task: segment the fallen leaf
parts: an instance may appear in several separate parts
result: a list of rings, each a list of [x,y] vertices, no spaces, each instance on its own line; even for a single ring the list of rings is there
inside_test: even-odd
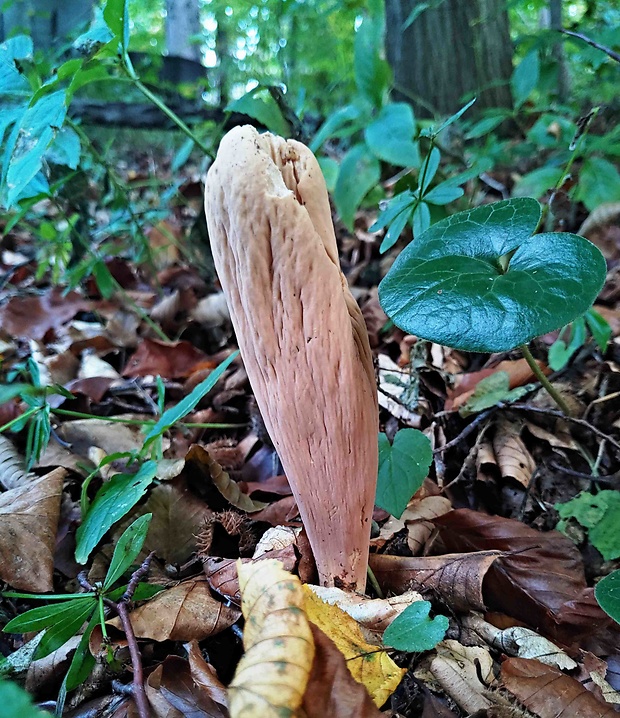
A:
[[[187,651],[191,674],[193,681],[213,700],[217,703],[227,708],[228,702],[227,690],[223,683],[219,680],[216,670],[211,664],[206,662],[200,650],[197,640],[194,639],[184,646]]]
[[[520,427],[505,419],[501,418],[497,421],[493,442],[493,448],[502,477],[509,477],[514,479],[524,487],[528,489],[536,464],[520,436]]]
[[[240,660],[229,688],[229,706],[231,718],[277,718],[294,714],[301,706],[310,675],[315,652],[311,629],[304,611],[304,594],[299,579],[285,571],[279,561],[268,560],[245,565],[237,563],[242,597],[242,609],[245,620],[244,639],[245,653]]]
[[[412,393],[414,378],[410,370],[401,368],[383,352],[378,354],[379,378],[379,389],[378,398],[379,406],[387,410],[391,415],[410,427],[418,429],[421,425],[421,417],[417,412],[417,400],[407,399]]]
[[[140,343],[136,351],[129,359],[122,373],[126,377],[133,377],[155,375],[170,379],[187,377],[201,366],[215,368],[216,364],[208,361],[207,355],[197,349],[188,341],[171,342],[167,343],[159,340],[145,338]]]
[[[572,670],[577,667],[577,663],[561,649],[550,641],[529,628],[518,626],[509,627],[501,630],[476,615],[463,617],[462,624],[473,631],[491,645],[509,655],[524,658],[532,658],[548,665],[554,666],[562,670]]]
[[[296,544],[297,537],[302,529],[283,526],[277,526],[269,529],[265,532],[259,541],[254,551],[253,558],[255,559],[271,551],[284,549],[289,546]]]
[[[224,597],[229,599],[237,605],[241,605],[241,594],[237,570],[237,560],[210,556],[203,560],[204,571],[211,588]],[[284,549],[277,551],[270,552],[255,559],[240,559],[244,565],[258,561],[277,559],[282,565],[285,571],[293,571],[296,565],[297,559],[294,547],[290,545]]]
[[[365,686],[377,708],[382,706],[398,686],[406,670],[399,668],[385,651],[366,641],[357,622],[337,606],[324,603],[309,587],[304,586],[306,612],[309,620],[331,639],[346,659],[348,669],[355,680]]]
[[[50,329],[59,327],[74,317],[78,312],[90,309],[91,302],[76,292],[72,291],[65,294],[61,287],[55,287],[43,295],[20,296],[11,297],[0,312],[0,324],[5,332],[16,338],[25,338],[41,340]]]
[[[488,650],[481,647],[466,647],[454,640],[445,640],[437,646],[437,656],[431,661],[430,671],[446,693],[468,714],[473,714],[479,711],[484,711],[492,706],[492,702],[487,696],[487,685],[494,681],[493,666],[493,660]]]
[[[59,426],[57,433],[63,441],[71,445],[72,452],[84,458],[89,458],[89,453],[92,447],[98,447],[107,455],[122,452],[140,451],[144,442],[144,437],[139,426],[129,425],[108,421],[104,419],[82,419],[73,421],[65,421]],[[137,417],[133,415],[129,418],[136,419]]]
[[[485,610],[485,603],[482,591],[483,580],[492,565],[501,554],[497,551],[481,551],[473,553],[447,554],[439,556],[411,557],[371,554],[369,563],[381,587],[385,590],[401,593],[410,588],[422,588],[436,592],[446,604],[456,611]]]
[[[484,514],[466,509],[458,509],[433,520],[440,531],[440,538],[448,551],[476,551],[493,550],[505,552],[491,566],[485,579],[484,596],[490,608],[509,614],[535,628],[544,627],[546,633],[554,631],[556,615],[565,603],[576,598],[586,586],[581,556],[576,546],[566,537],[556,531],[539,532],[516,520]]]
[[[300,718],[381,718],[382,714],[378,711],[367,690],[353,678],[347,666],[346,660],[333,641],[314,625],[310,624],[315,644],[315,656],[300,713]]]
[[[327,587],[307,584],[306,588],[319,597],[324,603],[337,606],[357,622],[368,634],[372,634],[379,644],[383,633],[393,620],[414,602],[423,600],[422,595],[414,591],[409,591],[400,595],[381,599],[371,599],[364,596],[334,587]]]
[[[534,712],[541,718],[610,718],[618,715],[612,706],[602,703],[577,680],[563,673],[559,669],[544,664],[536,660],[520,658],[511,658],[503,662],[501,669],[501,679],[504,687],[514,695],[525,707]]]
[[[203,472],[209,475],[213,483],[221,494],[229,504],[249,513],[258,512],[265,508],[268,504],[259,501],[255,501],[241,491],[238,483],[232,479],[219,463],[212,458],[208,451],[198,444],[193,444],[186,456],[186,461],[190,461],[199,466]]]
[[[149,601],[131,612],[130,619],[137,638],[147,638],[157,641],[173,640],[184,641],[195,639],[199,641],[223,631],[237,621],[240,615],[237,609],[226,606],[212,596],[206,578],[199,577],[185,581],[172,588],[162,591]],[[120,620],[116,618],[108,623],[118,628],[121,628]]]
[[[17,488],[28,484],[32,481],[32,477],[26,472],[23,458],[19,453],[12,442],[5,436],[0,433],[0,483],[5,490]]]
[[[157,718],[227,718],[228,714],[225,708],[217,703],[199,686],[193,680],[189,663],[185,660],[176,656],[167,656],[163,663],[158,666],[149,676],[145,685],[147,697]]]
[[[452,509],[451,501],[442,496],[426,496],[418,500],[414,499],[409,505],[401,517],[408,531],[408,546],[414,556],[421,553],[434,528],[431,520],[445,514]]]
[[[205,520],[212,512],[204,502],[191,492],[182,478],[177,479],[161,483],[152,490],[146,503],[140,510],[140,514],[152,513],[153,517],[148,532],[143,551],[147,553],[153,551],[168,564],[183,565],[197,549],[196,536],[203,525]]]
[[[53,590],[53,558],[63,485],[63,481],[67,472],[62,468],[57,468],[45,476],[34,478],[31,482],[0,494],[0,578],[16,589],[35,592],[48,592]]]
[[[534,379],[533,373],[526,360],[522,358],[517,360],[505,360],[492,367],[473,372],[464,373],[455,375],[453,387],[448,389],[447,394],[448,398],[444,407],[446,411],[453,411],[458,409],[468,401],[474,392],[479,382],[483,379],[498,372],[505,372],[509,378],[509,389],[513,389],[528,383]],[[551,372],[542,362],[538,361],[539,367],[547,374]]]
[[[272,524],[273,526],[290,524],[291,522],[298,526],[302,523],[298,520],[299,513],[296,500],[293,496],[288,496],[278,501],[275,501],[259,512],[252,515],[253,520]]]

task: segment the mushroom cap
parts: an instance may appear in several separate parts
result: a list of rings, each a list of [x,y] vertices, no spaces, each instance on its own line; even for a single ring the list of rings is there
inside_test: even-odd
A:
[[[326,186],[316,158],[305,145],[245,126],[232,129],[223,139],[206,181],[205,209],[216,269],[226,297],[241,353],[256,400],[293,490],[317,563],[320,579],[323,584],[364,590],[371,522],[375,496],[378,458],[378,413],[375,377],[366,326],[340,267]]]

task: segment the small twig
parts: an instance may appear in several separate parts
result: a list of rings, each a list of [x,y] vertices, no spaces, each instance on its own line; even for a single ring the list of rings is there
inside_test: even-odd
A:
[[[130,654],[133,670],[133,696],[140,718],[150,718],[150,710],[144,686],[144,680],[141,657],[131,622],[128,615],[127,604],[119,601],[116,608],[124,630]]]
[[[440,454],[449,449],[452,448],[462,442],[469,434],[473,432],[476,427],[482,423],[493,413],[499,408],[499,405],[482,412],[471,422],[453,439],[441,447],[439,447],[433,451],[433,455]]]
[[[563,419],[572,423],[582,426],[601,438],[607,440],[611,445],[620,450],[620,443],[587,421],[569,416],[558,410],[542,408],[526,404],[499,404],[499,408],[504,408],[512,410],[529,411],[554,417]]]
[[[156,552],[152,551],[145,559],[139,568],[132,574],[126,590],[118,603],[123,603],[125,604],[131,600],[140,580],[145,577],[149,570],[151,562]]]
[[[563,29],[558,30],[564,34],[574,37],[605,53],[612,59],[620,63],[620,54],[609,48],[594,41],[581,33],[580,33]]]

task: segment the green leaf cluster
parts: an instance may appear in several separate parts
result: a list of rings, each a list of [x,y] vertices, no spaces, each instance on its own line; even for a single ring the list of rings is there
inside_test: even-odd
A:
[[[566,532],[568,522],[574,520],[587,530],[590,543],[598,550],[606,561],[620,558],[620,532],[617,528],[620,524],[620,492],[612,490],[603,490],[595,494],[588,492],[582,492],[573,499],[563,504],[555,504],[560,517],[557,529]]]

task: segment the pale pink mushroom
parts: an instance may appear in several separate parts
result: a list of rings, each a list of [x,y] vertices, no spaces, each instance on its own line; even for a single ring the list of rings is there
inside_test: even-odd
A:
[[[305,145],[244,126],[233,129],[224,137],[206,183],[205,207],[215,264],[228,303],[241,354],[261,413],[292,487],[316,560],[322,584],[364,590],[377,474],[378,414],[376,388],[371,353],[364,320],[340,269],[325,181],[314,155]]]

